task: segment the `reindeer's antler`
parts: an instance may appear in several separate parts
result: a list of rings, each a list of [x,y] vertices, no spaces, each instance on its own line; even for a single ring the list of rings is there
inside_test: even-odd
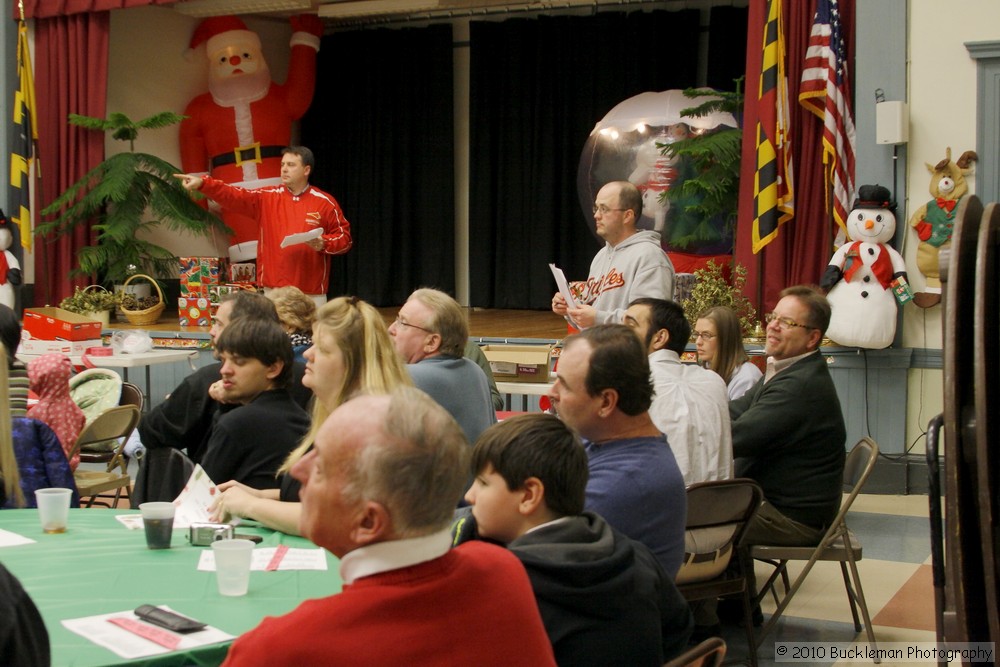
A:
[[[978,162],[978,157],[976,152],[971,150],[963,152],[959,159],[956,161],[956,165],[961,169],[966,169],[974,162]]]

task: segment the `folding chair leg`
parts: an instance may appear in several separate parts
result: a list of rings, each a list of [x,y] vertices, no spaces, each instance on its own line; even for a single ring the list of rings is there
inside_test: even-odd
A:
[[[848,572],[847,563],[843,561],[840,564],[845,587],[848,597],[851,611],[854,623],[855,631],[859,632],[862,630],[855,600],[855,595],[853,591]]]
[[[747,588],[745,588],[742,595],[744,615],[743,620],[747,640],[748,654],[748,659],[750,667],[757,667],[758,663],[758,654],[757,656],[758,645],[754,636],[751,597],[754,594]]]
[[[797,591],[817,561],[815,554],[805,565],[800,573],[764,625],[757,639],[759,646],[768,633],[773,629],[785,609],[789,604]]]
[[[860,608],[867,632],[868,639],[872,648],[878,657],[877,645],[868,609],[864,595],[859,574],[857,568],[856,563],[853,559],[849,559],[849,564],[854,585],[853,592],[856,597],[858,605]],[[880,664],[880,659],[877,657],[873,660],[876,664]]]
[[[763,562],[773,567],[773,571],[765,583],[761,587],[759,592],[752,592],[755,596],[755,603],[759,605],[762,600],[766,595],[769,590],[774,598],[776,607],[780,603],[775,587],[775,582],[779,575],[783,575],[786,593],[788,589],[787,573],[785,569],[787,561],[781,561],[777,562],[765,559],[759,559]]]

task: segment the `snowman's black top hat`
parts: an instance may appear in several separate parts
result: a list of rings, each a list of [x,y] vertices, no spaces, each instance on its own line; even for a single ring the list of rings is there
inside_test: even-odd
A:
[[[857,195],[852,208],[867,208],[886,209],[894,212],[896,208],[896,202],[891,200],[891,193],[886,187],[876,184],[874,185],[862,185],[858,190]]]

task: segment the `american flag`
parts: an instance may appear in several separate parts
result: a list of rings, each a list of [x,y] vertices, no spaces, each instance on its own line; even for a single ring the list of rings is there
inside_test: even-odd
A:
[[[850,101],[850,85],[847,68],[845,45],[841,28],[838,0],[819,0],[805,58],[799,98],[800,103],[824,121],[823,137],[824,160],[828,182],[832,184],[832,215],[842,231],[846,231],[846,219],[851,207],[851,199],[854,193],[855,153],[855,134]],[[831,209],[831,202],[827,200],[827,210]]]

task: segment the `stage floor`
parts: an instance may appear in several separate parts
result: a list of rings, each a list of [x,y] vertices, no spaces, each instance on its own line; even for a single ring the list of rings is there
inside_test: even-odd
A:
[[[563,318],[549,311],[466,308],[469,322],[469,335],[473,338],[523,338],[540,339],[548,341],[561,340],[567,336],[567,324]],[[388,307],[379,309],[388,326],[398,314],[399,307]]]
[[[469,321],[469,335],[473,338],[526,339],[538,339],[548,342],[561,340],[567,336],[567,325],[564,319],[550,311],[465,308]],[[183,334],[187,337],[207,338],[209,327],[179,327],[176,311],[168,310],[155,325],[133,325],[126,322],[114,322],[107,330],[122,329],[141,329],[150,331],[153,336],[175,334]],[[399,307],[386,307],[378,309],[388,326],[397,316]]]

